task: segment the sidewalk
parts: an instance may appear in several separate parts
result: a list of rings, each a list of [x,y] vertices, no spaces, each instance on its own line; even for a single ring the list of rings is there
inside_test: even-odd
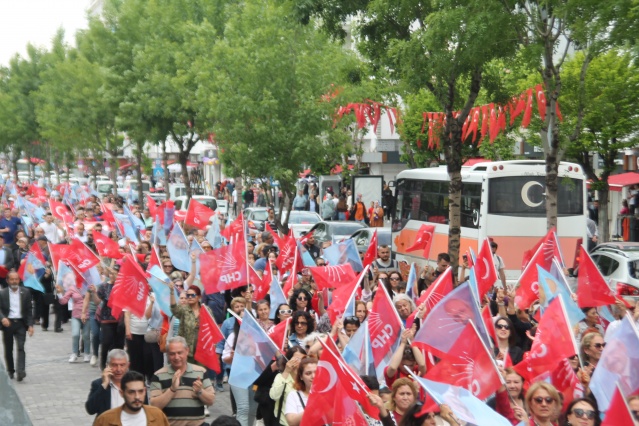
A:
[[[91,381],[99,377],[101,373],[97,367],[91,367],[89,363],[77,362],[73,364],[67,363],[71,350],[71,341],[70,324],[64,324],[62,334],[51,331],[43,332],[40,326],[34,326],[34,337],[28,338],[25,346],[26,356],[26,369],[27,377],[21,382],[10,380],[9,387],[5,387],[2,378],[8,380],[4,366],[4,348],[2,343],[0,378],[0,421],[7,415],[7,400],[11,395],[13,388],[34,426],[49,426],[88,425],[92,423],[94,417],[88,415],[83,407],[88,395]],[[205,420],[209,422],[222,414],[231,415],[230,393],[229,386],[225,384],[225,392],[217,393],[215,403],[210,409],[210,416]],[[32,424],[16,417],[10,424],[17,426],[28,426]],[[15,412],[21,412],[20,407],[15,407]],[[52,315],[50,324],[54,324]]]

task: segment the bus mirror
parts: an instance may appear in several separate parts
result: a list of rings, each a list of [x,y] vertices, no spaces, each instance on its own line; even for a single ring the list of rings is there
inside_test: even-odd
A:
[[[389,181],[388,184],[389,188],[394,188],[395,186],[395,181],[393,180],[391,181]]]

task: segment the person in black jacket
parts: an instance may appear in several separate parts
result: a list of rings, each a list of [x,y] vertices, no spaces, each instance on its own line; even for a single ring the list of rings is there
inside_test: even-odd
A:
[[[125,373],[129,371],[129,358],[127,353],[122,349],[112,349],[107,356],[107,365],[103,371],[102,376],[91,383],[91,388],[85,406],[87,413],[92,415],[95,414],[96,418],[105,411],[121,406],[123,402],[119,396],[120,385],[121,380]],[[112,395],[118,395],[118,398],[112,400]],[[148,399],[146,399],[144,404],[148,404]]]
[[[25,367],[26,356],[24,348],[27,332],[31,337],[33,334],[33,320],[30,289],[20,286],[20,279],[17,272],[11,271],[6,276],[8,288],[0,290],[0,321],[3,337],[4,351],[6,366],[10,378],[13,378],[15,370],[13,348],[15,340],[17,347],[17,380],[20,381],[26,376]],[[11,295],[18,295],[18,299],[11,297]]]

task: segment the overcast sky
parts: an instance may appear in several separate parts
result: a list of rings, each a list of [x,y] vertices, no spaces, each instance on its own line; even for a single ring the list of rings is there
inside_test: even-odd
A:
[[[75,39],[74,35],[77,29],[88,27],[85,12],[90,3],[90,0],[0,0],[0,66],[6,66],[12,57],[17,53],[24,57],[26,53],[26,46],[29,42],[37,46],[50,48],[52,38],[59,27],[65,28],[66,41],[73,45]]]

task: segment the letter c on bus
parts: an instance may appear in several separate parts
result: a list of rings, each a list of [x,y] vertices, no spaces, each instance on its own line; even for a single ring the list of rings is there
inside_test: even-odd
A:
[[[528,206],[531,207],[536,207],[540,206],[543,202],[543,200],[539,202],[535,203],[530,200],[529,195],[530,190],[532,186],[536,186],[537,185],[543,188],[543,186],[540,182],[534,181],[529,181],[522,187],[521,194],[522,201]]]

